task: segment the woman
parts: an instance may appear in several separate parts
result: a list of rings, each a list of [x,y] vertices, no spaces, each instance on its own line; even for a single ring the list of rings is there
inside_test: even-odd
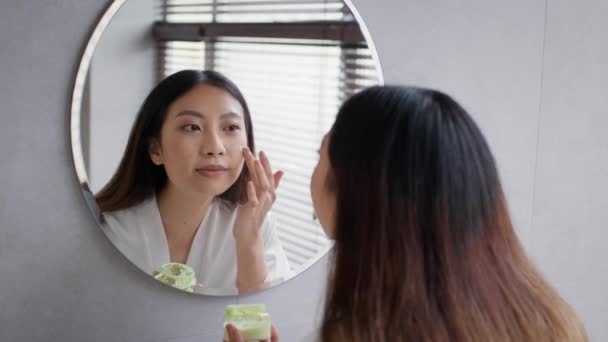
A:
[[[312,177],[312,197],[317,216],[327,235],[335,241],[332,270],[329,280],[324,314],[319,333],[307,340],[340,341],[587,341],[585,331],[570,307],[543,278],[528,259],[513,229],[494,159],[480,130],[462,107],[447,95],[433,90],[407,87],[372,87],[352,97],[341,107],[334,125],[322,143],[319,162]],[[229,327],[234,341],[239,341],[238,333]],[[275,330],[272,341],[279,341]]]
[[[229,80],[218,72],[185,70],[169,76],[155,87],[143,103],[130,135],[125,153],[116,172],[110,181],[95,197],[103,215],[105,232],[120,250],[139,267],[152,275],[160,266],[171,261],[191,265],[199,282],[209,288],[236,288],[242,292],[257,287],[266,282],[290,276],[291,271],[275,230],[273,221],[267,215],[275,199],[282,172],[273,173],[267,156],[261,151],[259,160],[255,159],[254,137],[249,109],[239,89]]]

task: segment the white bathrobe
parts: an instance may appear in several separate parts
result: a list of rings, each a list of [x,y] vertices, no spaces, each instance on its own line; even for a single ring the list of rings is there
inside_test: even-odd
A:
[[[216,197],[209,207],[195,235],[186,263],[194,269],[198,283],[207,288],[236,290],[237,263],[235,242],[232,231],[238,209]],[[170,262],[168,244],[155,196],[152,196],[133,207],[104,214],[103,230],[108,237],[127,258],[148,274],[154,274],[161,265]],[[290,277],[292,272],[276,231],[276,222],[268,213],[262,227],[265,252],[265,259],[268,271],[265,281],[276,282]]]

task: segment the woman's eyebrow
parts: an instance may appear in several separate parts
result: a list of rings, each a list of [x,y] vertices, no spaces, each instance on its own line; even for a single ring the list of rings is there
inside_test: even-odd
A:
[[[240,115],[235,112],[231,112],[233,111],[225,113],[220,116],[220,119],[240,118],[241,118],[241,115]]]
[[[183,116],[193,116],[201,119],[205,119],[206,118],[204,114],[196,111],[190,110],[185,110],[176,114],[176,117]],[[235,112],[230,111],[230,112],[225,113],[220,116],[220,119],[241,118],[241,115],[240,115]]]
[[[183,116],[192,116],[197,117],[203,119],[205,119],[205,117],[203,114],[196,111],[190,110],[187,110],[180,112],[177,114],[176,113],[176,117]]]

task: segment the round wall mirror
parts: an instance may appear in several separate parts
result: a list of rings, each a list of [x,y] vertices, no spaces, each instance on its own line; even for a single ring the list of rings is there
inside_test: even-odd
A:
[[[87,205],[108,238],[135,266],[158,280],[181,290],[210,295],[232,295],[272,287],[302,273],[331,249],[332,244],[315,218],[310,196],[310,177],[317,160],[320,141],[332,124],[341,102],[362,88],[383,83],[380,65],[366,28],[351,4],[338,0],[121,0],[111,3],[91,35],[77,71],[71,109],[71,140],[75,167]],[[253,210],[249,181],[258,199],[257,211]]]

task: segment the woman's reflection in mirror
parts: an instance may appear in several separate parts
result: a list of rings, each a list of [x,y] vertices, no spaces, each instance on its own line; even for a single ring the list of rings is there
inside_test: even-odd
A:
[[[132,128],[124,154],[113,177],[96,195],[96,200],[103,214],[103,230],[118,249],[140,268],[153,275],[161,265],[170,262],[185,263],[194,269],[199,283],[214,289],[236,289],[240,292],[248,291],[273,280],[290,277],[291,270],[275,229],[275,221],[269,212],[276,198],[276,190],[283,175],[281,171],[273,172],[268,157],[262,151],[256,156],[251,115],[243,95],[234,83],[220,73],[213,71],[184,70],[167,77],[152,90],[142,105]]]

